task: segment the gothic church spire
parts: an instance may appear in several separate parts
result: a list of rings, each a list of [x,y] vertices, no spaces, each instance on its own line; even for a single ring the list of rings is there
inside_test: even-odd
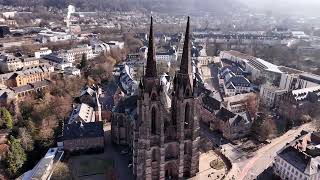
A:
[[[145,76],[147,78],[153,78],[157,77],[157,70],[156,66],[155,49],[154,40],[153,23],[153,19],[151,16],[151,21],[149,37],[148,53],[147,60],[147,64]]]
[[[183,49],[183,52],[181,60],[180,71],[181,74],[191,74],[192,72],[191,56],[191,52],[190,35],[190,18],[188,15],[188,20],[186,29],[185,38]]]

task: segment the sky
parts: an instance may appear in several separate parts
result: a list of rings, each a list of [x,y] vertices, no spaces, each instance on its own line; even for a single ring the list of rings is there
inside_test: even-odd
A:
[[[320,0],[237,0],[249,6],[250,7],[261,10],[269,10],[277,12],[286,13],[291,13],[300,14],[311,15],[309,14],[320,16],[320,10],[319,12],[320,6]]]

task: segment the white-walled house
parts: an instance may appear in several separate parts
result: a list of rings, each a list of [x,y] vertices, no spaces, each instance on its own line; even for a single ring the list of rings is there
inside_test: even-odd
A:
[[[319,132],[315,132],[313,133],[307,133],[302,134],[296,139],[279,151],[278,150],[277,155],[274,159],[273,169],[275,174],[277,174],[281,179],[286,180],[320,180],[320,136]]]
[[[36,51],[34,54],[35,58],[39,59],[40,58],[46,55],[48,55],[52,53],[52,50],[51,50],[46,47],[42,48],[39,49],[41,50]]]

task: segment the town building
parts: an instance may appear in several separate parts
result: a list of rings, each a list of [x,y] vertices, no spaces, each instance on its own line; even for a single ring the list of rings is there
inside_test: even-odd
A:
[[[39,60],[33,57],[27,57],[21,56],[23,57],[17,57],[13,55],[8,54],[4,54],[0,56],[0,69],[2,73],[6,73],[15,71],[22,70],[22,68],[23,68],[40,65],[39,64]]]
[[[92,58],[94,57],[93,52],[91,46],[86,45],[82,45],[72,49],[61,52],[60,51],[58,56],[62,58],[67,62],[71,62],[80,61],[83,57],[84,55],[87,60],[93,59]]]
[[[95,122],[95,115],[94,108],[93,108],[88,105],[84,103],[77,105],[76,108],[74,108],[70,116],[68,124],[76,123],[84,123]]]
[[[91,86],[93,87],[86,87],[81,93],[79,97],[75,98],[75,103],[80,104],[86,104],[91,107],[92,107],[94,111],[94,115],[91,116],[95,116],[95,120],[98,121],[102,121],[102,114],[101,116],[102,110],[102,106],[100,102],[100,97],[102,93],[102,89],[98,86],[96,85]]]
[[[284,180],[313,180],[320,179],[320,136],[319,132],[314,132],[310,133],[306,132],[302,132],[297,138],[279,151],[274,159],[273,168],[273,172],[277,175]]]
[[[156,52],[156,60],[159,62],[168,62],[177,61],[178,56],[177,53],[177,49],[176,51],[175,47],[171,46],[164,46]]]
[[[5,105],[11,101],[17,100],[16,99],[16,95],[13,90],[12,90],[8,88],[5,88],[1,89],[0,87],[0,103],[1,107],[3,105]]]
[[[72,76],[81,76],[81,72],[80,69],[79,69],[75,67],[67,67],[65,68],[64,69],[64,74]]]
[[[60,70],[64,71],[66,69],[64,68],[72,67],[73,67],[73,66],[72,62],[68,62],[66,61],[62,58],[58,57],[58,55],[53,53],[48,55],[43,56],[43,59],[42,57],[41,61],[49,64],[53,66],[55,70]]]
[[[109,52],[110,52],[111,48],[110,47],[107,43],[102,42],[92,41],[91,44],[93,52],[95,55],[99,55],[103,53],[105,54]]]
[[[288,91],[283,89],[282,89],[278,87],[268,83],[264,84],[263,84],[260,89],[260,98],[262,103],[267,107],[271,108],[275,107],[275,105],[279,100],[280,96],[286,93]]]
[[[1,74],[0,77],[0,84],[3,84],[7,86],[8,87],[17,87],[26,85],[29,83],[34,83],[39,81],[50,80],[50,74],[54,71],[52,66],[44,64],[41,64],[41,65],[33,67],[29,67],[21,70],[21,71],[12,72],[12,73]]]
[[[240,68],[232,67],[229,68],[225,68],[221,69],[223,71],[220,71],[219,76],[219,80],[220,86],[222,86],[224,91],[223,91],[226,96],[233,96],[239,94],[247,93],[251,91],[251,85],[250,81],[241,74],[242,73]]]
[[[43,57],[44,56],[48,55],[52,53],[52,50],[51,50],[46,47],[42,47],[44,48],[40,48],[40,50],[39,50],[34,53],[35,58],[37,58],[38,59]]]
[[[26,97],[30,95],[33,95],[48,88],[51,83],[52,82],[46,79],[44,80],[38,81],[30,83],[28,83],[25,85],[20,86],[18,87],[14,87],[10,88],[15,94],[16,100],[23,99],[23,97]]]
[[[2,73],[5,73],[15,71],[23,68],[23,64],[21,60],[20,58],[19,60],[19,58],[12,55],[1,55],[0,58],[0,69]]]
[[[258,99],[255,93],[247,93],[243,94],[239,94],[234,96],[224,97],[223,100],[224,107],[230,111],[234,113],[242,113],[246,111],[247,111],[248,101],[250,101],[250,103],[256,104],[260,104],[256,101],[258,101]]]
[[[208,126],[209,126],[212,131],[217,131],[221,132],[224,137],[231,140],[241,138],[246,136],[250,133],[252,124],[252,120],[247,110],[239,110],[241,113],[236,113],[229,110],[225,107],[221,102],[209,95],[203,95],[201,101],[200,113],[201,121]],[[235,107],[239,109],[239,107]]]
[[[117,65],[114,69],[113,74],[117,83],[121,89],[125,94],[132,95],[136,92],[136,90],[138,87],[138,82],[134,80],[133,76],[134,76],[135,71],[127,65]]]
[[[104,122],[100,121],[98,122],[80,123],[64,124],[62,137],[58,138],[58,147],[63,149],[65,151],[69,152],[88,151],[92,150],[96,151],[98,150],[103,151],[104,147],[104,136],[103,123]]]
[[[276,106],[279,110],[279,114],[288,119],[293,120],[291,121],[297,120],[302,117],[300,115],[307,114],[312,116],[316,116],[313,111],[318,108],[320,100],[320,85],[318,86],[312,87],[294,90],[292,90],[279,96],[279,103],[276,104]]]
[[[306,88],[312,87],[320,85],[320,76],[318,75],[313,74],[290,68],[284,67],[280,67],[280,71],[281,69],[284,73],[281,76],[280,83],[279,87],[282,89],[289,90],[293,90],[297,89]]]
[[[37,34],[36,40],[42,43],[54,42],[70,40],[73,37],[69,34],[64,32],[57,32],[49,30],[44,30]]]
[[[275,65],[263,60],[237,51],[231,50],[229,51],[224,51],[220,52],[220,58],[223,60],[231,61],[230,62],[241,66],[246,72],[250,74],[250,80],[255,81],[259,80],[260,79],[264,79],[269,82],[273,83],[273,82],[278,80],[281,77],[282,71],[280,71],[278,66]]]

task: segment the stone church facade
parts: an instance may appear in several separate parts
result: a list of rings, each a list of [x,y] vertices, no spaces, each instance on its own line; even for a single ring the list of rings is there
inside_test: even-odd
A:
[[[137,118],[134,122],[133,137],[133,172],[135,179],[139,180],[166,179],[184,179],[195,176],[199,169],[199,143],[200,139],[199,134],[199,120],[198,99],[196,94],[197,88],[193,75],[191,60],[190,27],[190,22],[188,18],[182,57],[181,61],[180,70],[176,73],[173,83],[173,92],[171,95],[171,108],[167,108],[163,103],[166,95],[164,90],[157,75],[154,40],[153,39],[153,25],[151,21],[148,56],[145,74],[139,85],[139,90],[137,104]]]

